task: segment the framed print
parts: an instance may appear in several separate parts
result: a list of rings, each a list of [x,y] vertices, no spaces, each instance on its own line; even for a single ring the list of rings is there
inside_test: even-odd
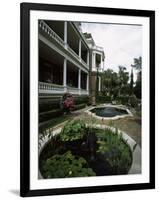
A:
[[[111,8],[72,6],[26,3],[21,3],[21,10],[21,159],[21,169],[20,192],[21,196],[51,195],[81,193],[147,189],[155,189],[155,12],[147,10],[135,10]]]

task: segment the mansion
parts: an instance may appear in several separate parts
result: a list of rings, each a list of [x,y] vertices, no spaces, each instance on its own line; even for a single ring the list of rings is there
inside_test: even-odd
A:
[[[59,105],[59,100],[64,93],[68,92],[73,94],[78,104],[88,101],[95,104],[95,99],[96,91],[101,91],[101,83],[100,72],[102,72],[104,68],[104,61],[105,57],[103,48],[96,45],[90,33],[82,33],[81,27],[81,23],[77,22],[57,21],[39,20],[39,33],[38,37],[39,41],[38,46],[39,44],[39,105],[40,115],[45,115],[47,111],[53,110],[53,102],[57,102]],[[77,99],[84,99],[83,101]]]

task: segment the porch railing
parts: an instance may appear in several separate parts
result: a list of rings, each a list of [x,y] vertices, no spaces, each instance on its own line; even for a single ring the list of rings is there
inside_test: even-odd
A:
[[[80,95],[88,95],[88,93],[89,95],[88,90],[81,89],[80,93],[82,94]]]
[[[63,85],[59,85],[50,83],[43,82],[39,82],[39,93],[42,94],[62,94],[66,92],[67,92],[77,95],[88,95],[88,91],[83,89],[80,89],[80,90],[77,88],[68,86],[64,87]]]
[[[62,85],[50,84],[52,83],[39,82],[39,92],[42,93],[63,93],[64,91],[64,87]]]
[[[74,87],[67,86],[67,92],[74,94],[79,94],[80,92],[78,88],[74,88]]]

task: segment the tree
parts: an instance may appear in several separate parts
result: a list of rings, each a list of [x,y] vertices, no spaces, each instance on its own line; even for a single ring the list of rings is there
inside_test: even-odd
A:
[[[135,68],[138,72],[140,72],[142,68],[142,57],[141,56],[138,58],[134,58],[134,64],[132,65],[131,66]]]
[[[134,58],[134,63],[135,64],[131,65],[137,72],[137,78],[134,89],[134,94],[135,94],[137,98],[141,99],[141,83],[142,85],[141,81],[142,67],[142,57],[141,56],[138,58]]]
[[[119,85],[119,96],[122,94],[127,94],[128,90],[127,91],[128,87],[129,73],[126,71],[126,67],[123,66],[119,66],[119,70],[118,75],[119,83],[118,81]]]
[[[130,95],[132,95],[134,91],[133,92],[134,88],[134,78],[132,77],[134,77],[133,73],[133,69],[132,67],[130,78]]]
[[[113,76],[113,70],[109,69],[107,69],[107,70],[103,72],[102,77],[102,90],[104,94],[105,95],[111,96],[110,95],[112,90],[113,82],[112,78]]]

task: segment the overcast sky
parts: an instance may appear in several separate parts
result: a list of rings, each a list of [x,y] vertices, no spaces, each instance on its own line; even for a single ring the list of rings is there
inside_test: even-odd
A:
[[[105,56],[105,69],[110,68],[116,71],[118,71],[118,66],[121,65],[125,66],[130,73],[131,69],[131,64],[133,64],[133,58],[137,58],[142,55],[142,26],[130,25],[105,24],[86,23],[82,23],[82,31],[85,32],[91,33],[95,42],[97,46],[100,46],[104,48]]]

